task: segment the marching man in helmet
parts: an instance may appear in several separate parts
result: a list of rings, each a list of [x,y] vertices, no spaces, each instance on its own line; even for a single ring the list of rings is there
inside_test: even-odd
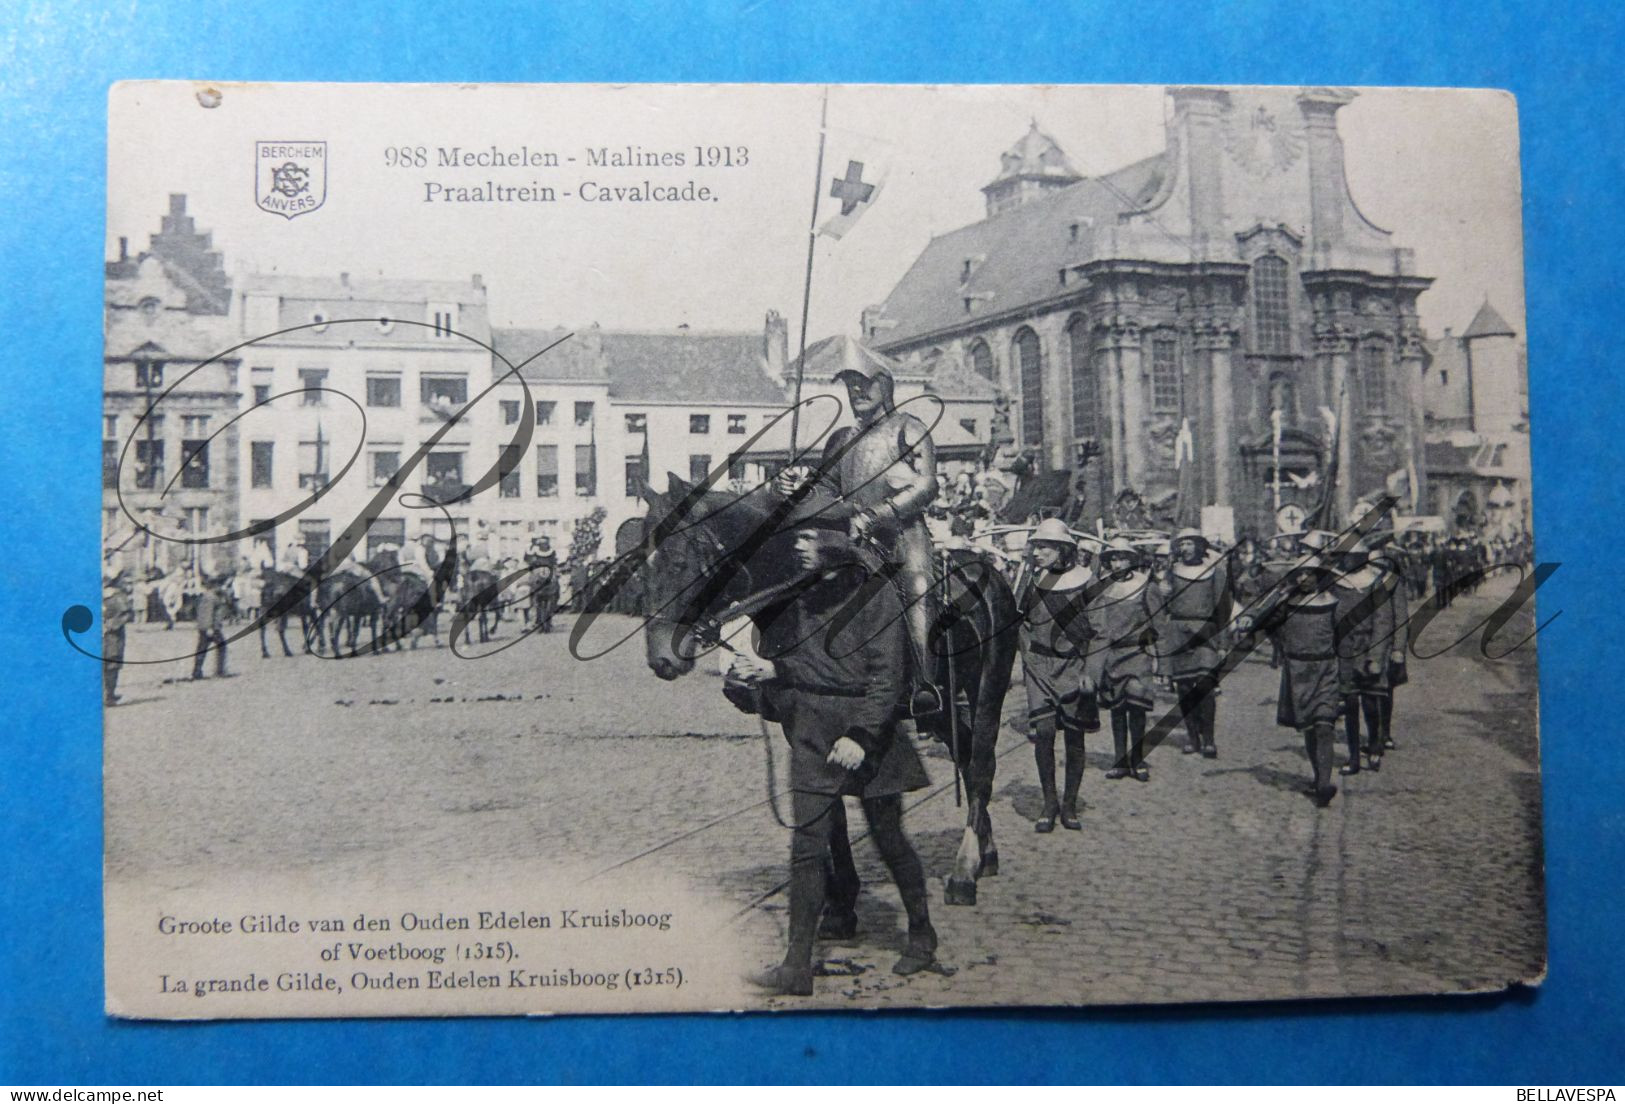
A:
[[[1338,658],[1340,689],[1344,697],[1344,721],[1348,760],[1341,772],[1347,776],[1361,771],[1361,720],[1365,720],[1365,768],[1379,770],[1383,751],[1383,705],[1391,705],[1393,667],[1403,663],[1406,647],[1397,618],[1397,575],[1370,564],[1370,548],[1361,540],[1344,550],[1339,561],[1340,572],[1332,590],[1338,602],[1339,623]]]
[[[1206,758],[1216,758],[1215,730],[1222,634],[1228,626],[1231,615],[1231,585],[1227,558],[1211,551],[1207,540],[1198,529],[1187,528],[1177,532],[1172,543],[1173,561],[1160,586],[1164,597],[1166,618],[1162,629],[1167,639],[1160,643],[1159,654],[1167,660],[1180,703],[1187,734],[1185,754],[1199,753]]]
[[[926,425],[914,415],[895,409],[893,377],[882,359],[860,353],[846,359],[834,379],[845,384],[856,427],[844,427],[830,435],[819,474],[800,464],[786,469],[776,480],[777,491],[787,497],[797,493],[805,483],[820,475],[843,501],[853,540],[875,544],[901,569],[908,635],[915,666],[913,712],[927,712],[943,703],[931,683],[934,666],[927,646],[934,608],[929,600],[933,573],[933,546],[925,522],[926,510],[938,493],[935,448]]]
[[[1339,601],[1331,591],[1335,572],[1319,552],[1311,552],[1294,562],[1273,562],[1265,567],[1281,581],[1263,600],[1261,609],[1243,614],[1237,625],[1243,633],[1264,632],[1277,643],[1282,657],[1280,687],[1277,700],[1277,724],[1300,731],[1312,771],[1311,791],[1318,806],[1325,808],[1338,792],[1333,780],[1334,726],[1344,710],[1340,686],[1338,648]]]
[[[1034,830],[1045,834],[1053,831],[1057,817],[1064,829],[1081,830],[1076,801],[1085,765],[1085,732],[1100,730],[1100,721],[1092,686],[1086,682],[1085,669],[1091,635],[1085,611],[1093,572],[1078,563],[1078,544],[1066,526],[1057,518],[1043,520],[1027,541],[1035,572],[1018,603],[1022,616],[1019,637],[1029,709],[1029,737],[1033,742],[1044,806]],[[1057,726],[1062,731],[1066,753],[1064,795],[1058,803],[1056,789],[1055,739]]]
[[[1098,586],[1087,610],[1090,629],[1102,641],[1092,650],[1091,663],[1099,703],[1110,709],[1116,762],[1107,772],[1107,778],[1120,779],[1131,775],[1138,781],[1149,781],[1149,771],[1144,761],[1144,739],[1147,712],[1153,707],[1153,631],[1149,573],[1143,569],[1141,552],[1124,536],[1114,538],[1100,554],[1104,585]]]

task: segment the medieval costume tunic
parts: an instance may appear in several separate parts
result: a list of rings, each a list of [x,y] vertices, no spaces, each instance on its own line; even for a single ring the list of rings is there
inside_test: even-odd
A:
[[[1088,624],[1098,642],[1092,646],[1093,674],[1099,703],[1111,709],[1130,708],[1147,711],[1153,706],[1153,642],[1155,637],[1149,573],[1136,569],[1125,578],[1114,580],[1101,587],[1087,607]]]
[[[1158,654],[1178,693],[1187,733],[1185,752],[1216,758],[1215,733],[1222,650],[1231,617],[1232,591],[1228,558],[1211,552],[1194,565],[1176,559],[1162,583],[1163,616],[1159,629]]]
[[[900,599],[886,569],[867,554],[839,566],[796,601],[764,631],[759,653],[774,664],[779,676],[766,684],[764,706],[783,723],[791,748],[791,789],[802,792],[873,797],[921,788],[929,781],[911,743],[894,738],[906,691],[906,650]],[[844,735],[865,749],[864,764],[852,773],[826,760],[835,743]]]
[[[1368,563],[1340,575],[1333,588],[1338,603],[1340,634],[1338,642],[1339,678],[1343,695],[1386,696],[1390,691],[1388,663],[1390,653],[1396,646],[1396,611],[1393,588],[1398,582],[1396,575]]]
[[[1257,625],[1280,647],[1281,677],[1277,709],[1277,724],[1302,731],[1316,724],[1332,725],[1343,712],[1343,697],[1340,686],[1337,635],[1339,603],[1334,595],[1321,591],[1310,594],[1288,593],[1262,614]]]
[[[1408,603],[1403,596],[1404,582],[1391,566],[1368,562],[1342,575],[1333,588],[1339,606],[1339,681],[1345,700],[1345,728],[1349,759],[1345,774],[1359,770],[1361,748],[1360,727],[1364,719],[1366,766],[1379,769],[1391,715],[1391,697],[1395,678],[1404,679],[1403,652],[1405,644],[1401,618],[1408,618]],[[1401,659],[1396,665],[1392,660],[1396,651]]]
[[[1065,572],[1036,580],[1023,596],[1020,607],[1022,619],[1018,636],[1029,708],[1029,730],[1051,717],[1062,728],[1084,731],[1099,731],[1099,714],[1093,693],[1085,691],[1084,678],[1091,634],[1086,613],[1093,573],[1086,567],[1075,566]]]
[[[1164,668],[1177,681],[1213,675],[1222,662],[1223,633],[1229,625],[1232,602],[1229,567],[1225,556],[1210,552],[1201,563],[1192,566],[1180,561],[1173,562],[1165,585],[1165,619],[1157,652],[1165,659]]]

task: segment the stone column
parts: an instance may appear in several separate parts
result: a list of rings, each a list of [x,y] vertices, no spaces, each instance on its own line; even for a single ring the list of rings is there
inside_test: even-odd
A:
[[[1335,411],[1337,419],[1336,488],[1332,504],[1337,516],[1332,520],[1334,528],[1348,523],[1353,503],[1353,438],[1356,428],[1352,423],[1353,399],[1351,392],[1353,381],[1353,354],[1354,344],[1350,327],[1324,322],[1316,327],[1316,352],[1328,362],[1330,388],[1327,405]]]
[[[1212,503],[1216,505],[1232,505],[1235,457],[1233,444],[1234,428],[1232,361],[1236,329],[1223,320],[1209,319],[1199,324],[1197,330],[1197,348],[1206,352],[1209,368],[1208,388],[1210,397],[1211,439],[1208,446],[1211,450],[1213,478],[1209,488]]]
[[[1144,496],[1145,462],[1145,388],[1143,375],[1142,334],[1137,322],[1130,321],[1118,326],[1117,353],[1116,359],[1121,397],[1124,485]]]
[[[1413,318],[1407,318],[1399,325],[1397,362],[1406,402],[1406,453],[1414,482],[1411,509],[1413,513],[1424,513],[1426,472],[1423,376],[1424,349],[1422,332]]]
[[[1106,438],[1110,451],[1097,461],[1110,469],[1112,487],[1120,489],[1125,485],[1126,471],[1123,437],[1120,374],[1121,369],[1116,327],[1102,321],[1094,327],[1096,348],[1102,355],[1095,364],[1101,407],[1098,416],[1102,425],[1102,436]]]

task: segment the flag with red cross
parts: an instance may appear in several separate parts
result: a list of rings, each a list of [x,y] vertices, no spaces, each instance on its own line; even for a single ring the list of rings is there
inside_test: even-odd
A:
[[[838,240],[843,237],[879,197],[885,181],[890,161],[888,144],[856,133],[828,128],[829,155],[825,160],[825,171],[821,189],[822,201],[831,215],[819,225],[818,233]]]

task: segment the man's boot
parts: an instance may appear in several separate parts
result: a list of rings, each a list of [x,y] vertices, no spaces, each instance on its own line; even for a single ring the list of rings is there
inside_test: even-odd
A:
[[[1187,680],[1181,680],[1175,683],[1180,695],[1180,703],[1183,715],[1182,719],[1187,737],[1181,749],[1182,754],[1187,755],[1198,753],[1201,749],[1201,728],[1200,703],[1196,696],[1197,685]]]
[[[1042,793],[1043,809],[1034,826],[1036,832],[1049,833],[1053,831],[1060,809],[1056,793],[1055,730],[1052,722],[1042,722],[1034,738],[1035,759]]]
[[[1314,747],[1312,752],[1317,780],[1315,794],[1316,804],[1324,809],[1337,794],[1337,786],[1331,782],[1334,754],[1334,728],[1329,724],[1316,724],[1311,730]]]
[[[1129,758],[1127,734],[1128,728],[1126,710],[1119,708],[1113,708],[1110,714],[1114,748],[1114,765],[1106,771],[1106,777],[1113,780],[1125,778],[1129,773]]]
[[[1085,766],[1085,740],[1083,731],[1066,728],[1063,732],[1065,748],[1065,781],[1060,814],[1061,827],[1078,832],[1082,827],[1078,814],[1078,797]]]
[[[1361,769],[1361,752],[1359,703],[1355,695],[1350,695],[1344,699],[1343,716],[1348,760],[1339,772],[1345,776],[1359,773]]]
[[[1391,692],[1380,700],[1380,746],[1386,751],[1395,750],[1397,746],[1391,735],[1391,725],[1393,706],[1392,690]]]
[[[1142,782],[1149,781],[1149,769],[1144,758],[1144,738],[1146,718],[1146,712],[1142,709],[1131,707],[1126,710],[1130,739],[1130,770],[1135,779]]]
[[[1202,740],[1201,753],[1204,758],[1213,759],[1217,757],[1215,737],[1216,729],[1217,694],[1215,688],[1210,687],[1202,702],[1201,711],[1201,734]]]

